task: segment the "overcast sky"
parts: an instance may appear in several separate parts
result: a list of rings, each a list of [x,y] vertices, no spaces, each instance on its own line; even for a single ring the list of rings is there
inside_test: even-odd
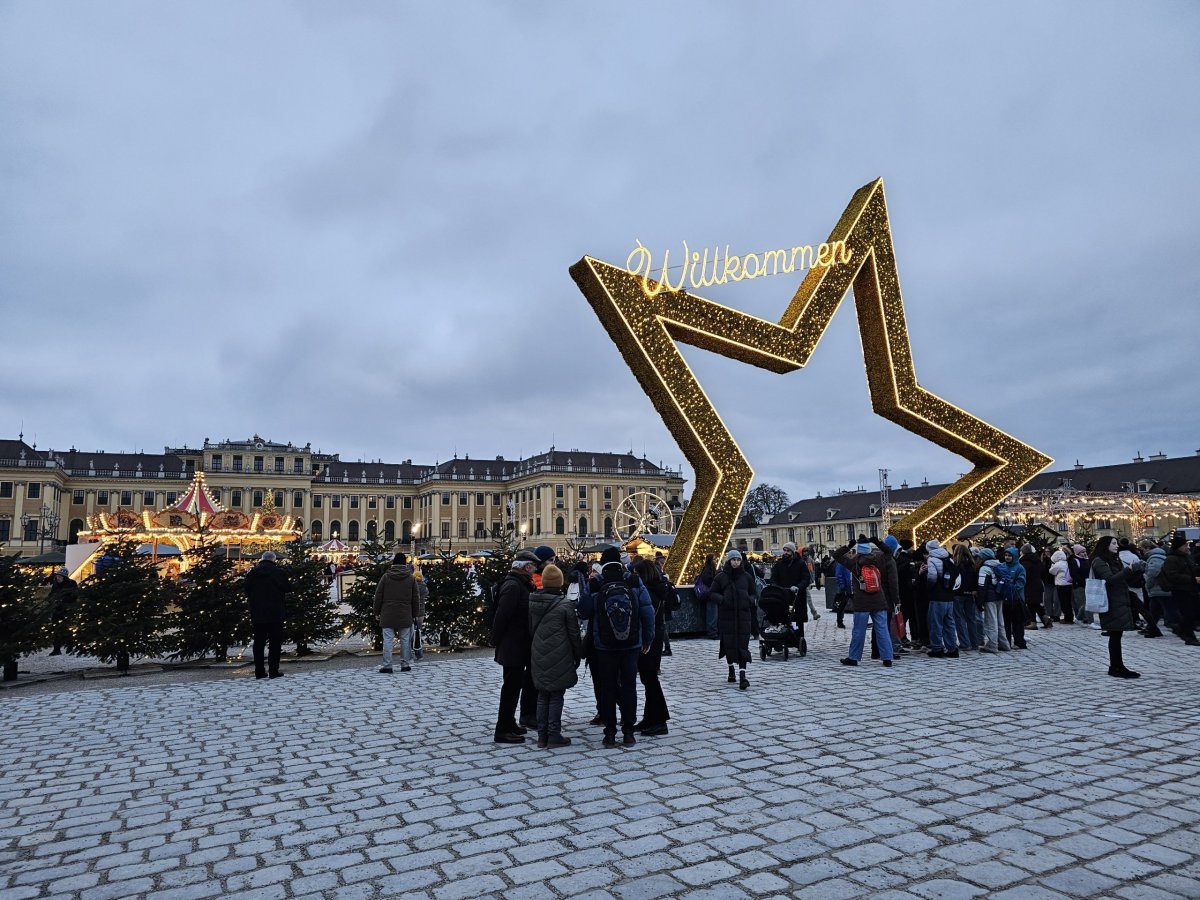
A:
[[[61,2],[0,2],[0,303],[3,309],[1,434],[64,449],[147,450],[257,434],[365,459],[436,461],[457,454],[525,456],[549,448],[628,451],[677,467],[684,458],[566,271],[584,254],[622,265],[637,239],[653,250],[721,244],[739,253],[823,241],[859,185],[884,177],[918,377],[925,387],[1070,465],[1124,462],[1141,453],[1192,454],[1197,448],[1197,346],[1200,341],[1200,2],[740,3]],[[780,483],[794,498],[877,482],[877,468],[891,467],[894,483],[952,479],[969,464],[871,414],[852,303],[844,304],[808,368],[782,377],[686,347],[684,353],[762,480]],[[777,320],[800,280],[784,275],[709,290],[711,298]]]

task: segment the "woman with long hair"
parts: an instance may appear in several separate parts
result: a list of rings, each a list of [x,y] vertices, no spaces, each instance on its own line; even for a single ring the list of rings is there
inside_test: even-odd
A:
[[[754,597],[755,589],[753,576],[745,565],[742,555],[738,550],[731,550],[727,555],[710,591],[710,596],[715,598],[719,609],[718,625],[720,638],[719,657],[726,659],[728,667],[728,683],[738,683],[739,679],[735,678],[735,665],[740,671],[740,689],[745,690],[749,685],[746,675],[746,665],[750,662],[749,639],[758,635],[756,611]]]
[[[1109,636],[1109,676],[1123,678],[1140,678],[1138,673],[1127,668],[1123,661],[1121,641],[1123,632],[1136,630],[1134,622],[1127,579],[1130,572],[1137,572],[1145,568],[1145,563],[1139,560],[1129,567],[1123,565],[1117,554],[1115,537],[1105,536],[1097,542],[1091,563],[1090,576],[1104,582],[1108,601],[1108,611],[1099,614],[1101,628]]]

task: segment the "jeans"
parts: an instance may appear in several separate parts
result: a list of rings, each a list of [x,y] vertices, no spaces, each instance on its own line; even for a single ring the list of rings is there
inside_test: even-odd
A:
[[[718,609],[716,599],[708,599],[706,602],[705,617],[706,621],[706,634],[709,639],[715,639],[719,637],[718,628]]]
[[[987,649],[993,651],[1010,649],[1002,622],[1003,622],[1002,604],[1000,600],[985,603],[983,629],[983,646]]]
[[[654,726],[665,724],[670,718],[669,712],[660,681],[660,670],[663,651],[662,641],[656,637],[648,654],[638,654],[637,670],[643,686],[644,696],[644,703],[641,721],[645,726]]]
[[[402,669],[410,668],[412,657],[412,625],[398,630],[391,628],[383,628],[383,665],[391,668],[393,660],[393,650],[398,632],[399,637],[401,664]]]
[[[893,660],[893,649],[888,627],[886,610],[875,612],[854,612],[851,639],[848,652],[848,657],[857,661],[861,660],[865,642],[867,629],[869,624],[873,627],[873,637],[875,646],[879,648],[882,659],[887,660]]]
[[[600,692],[600,715],[606,736],[615,736],[617,724],[617,708],[620,708],[622,728],[630,734],[636,721],[636,684],[639,650],[597,650],[593,657],[593,677],[598,681]]]
[[[955,595],[954,608],[954,617],[959,647],[976,649],[980,646],[978,621],[974,595],[966,594]]]
[[[278,674],[283,636],[283,622],[253,623],[253,656],[256,675],[260,677],[269,674],[273,675]],[[266,666],[264,668],[264,647],[268,643],[269,648],[266,660]]]
[[[565,694],[565,690],[551,691],[539,691],[537,702],[537,718],[539,738],[553,735],[557,736],[561,735],[561,721]]]
[[[929,635],[929,646],[934,650],[942,650],[946,652],[957,652],[956,628],[954,613],[954,602],[943,600],[931,600],[928,607],[929,619],[928,625]]]
[[[1075,619],[1082,623],[1090,625],[1093,621],[1093,614],[1085,609],[1086,595],[1086,588],[1080,585],[1075,585],[1073,588],[1073,606]]]

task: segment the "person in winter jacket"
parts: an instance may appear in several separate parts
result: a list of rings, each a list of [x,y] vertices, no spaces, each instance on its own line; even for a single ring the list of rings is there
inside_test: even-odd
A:
[[[1157,627],[1160,619],[1165,620],[1170,628],[1175,617],[1172,598],[1169,590],[1159,579],[1166,556],[1166,551],[1151,539],[1147,538],[1139,542],[1139,549],[1146,564],[1143,588],[1146,626],[1142,636],[1149,638],[1162,637],[1162,631]]]
[[[374,594],[373,609],[382,629],[383,637],[383,664],[378,672],[385,674],[392,674],[393,651],[397,636],[400,642],[401,672],[411,672],[413,625],[422,621],[424,614],[424,606],[417,583],[403,553],[396,553],[392,564],[379,581]]]
[[[1002,548],[998,570],[1001,576],[1001,589],[1006,635],[1010,646],[1016,649],[1028,649],[1024,632],[1024,626],[1027,619],[1025,604],[1026,568],[1020,564],[1017,548],[1010,546]]]
[[[1057,592],[1055,588],[1054,577],[1050,570],[1053,563],[1051,548],[1047,547],[1039,555],[1042,596],[1041,606],[1044,613],[1044,623],[1047,628],[1060,621],[1061,613]]]
[[[577,669],[582,657],[582,642],[575,608],[565,597],[565,581],[562,571],[552,563],[546,563],[541,573],[542,589],[529,595],[529,628],[532,636],[530,669],[533,682],[538,692],[537,709],[538,747],[542,749],[568,746],[572,740],[562,735],[561,723],[565,691],[577,683]]]
[[[291,582],[287,573],[276,564],[277,555],[270,550],[262,554],[260,561],[244,576],[244,589],[249,599],[250,613],[253,630],[253,654],[256,678],[277,678],[283,675],[279,670],[283,633],[285,595],[291,591]],[[268,644],[267,657],[264,666],[264,648]]]
[[[870,538],[868,543],[884,554],[883,584],[887,606],[887,620],[892,641],[893,660],[897,659],[905,652],[899,645],[902,637],[893,624],[900,603],[899,596],[898,569],[894,556],[899,549],[898,539],[888,534],[882,542],[877,538]],[[871,660],[877,660],[881,658],[880,650],[874,639],[873,629],[870,634]]]
[[[820,568],[825,596],[825,604],[828,611],[834,610],[834,605],[838,592],[838,584],[836,576],[836,564],[828,553],[821,558]]]
[[[835,551],[835,558],[850,571],[854,580],[854,590],[851,608],[854,614],[852,633],[847,657],[841,660],[842,665],[857,666],[862,657],[868,624],[873,628],[873,635],[885,668],[893,665],[893,651],[887,620],[887,596],[893,590],[898,597],[898,585],[890,589],[884,586],[885,573],[889,568],[885,559],[886,553],[869,543],[865,536],[859,535],[858,542]]]
[[[64,567],[60,567],[52,576],[50,590],[48,598],[51,610],[53,634],[53,648],[50,656],[61,655],[62,648],[69,640],[68,622],[70,617],[70,612],[76,600],[77,594],[77,583],[69,577],[69,571]]]
[[[708,554],[701,572],[697,577],[695,586],[697,593],[697,597],[705,599],[705,613],[706,635],[708,639],[715,640],[719,638],[719,634],[717,626],[718,614],[717,604],[714,598],[708,597],[708,592],[711,588],[718,574],[714,554]]]
[[[893,554],[897,567],[900,602],[900,607],[904,617],[909,636],[909,646],[919,643],[918,638],[919,627],[916,616],[914,586],[914,579],[916,568],[913,563],[912,551],[913,545],[912,541],[906,538],[899,541],[899,549]]]
[[[594,589],[581,596],[578,607],[578,616],[590,620],[593,646],[592,675],[599,685],[600,716],[604,729],[603,747],[616,747],[617,709],[619,705],[624,746],[633,746],[636,742],[634,731],[637,709],[636,682],[639,653],[649,653],[655,637],[654,608],[648,592],[637,576],[626,571],[617,548],[609,548],[602,553],[600,578]],[[638,624],[637,636],[641,646],[610,646],[605,638],[606,620],[605,595],[616,590],[622,585],[630,598]]]
[[[755,599],[754,574],[745,566],[741,551],[731,549],[725,558],[721,569],[709,594],[716,596],[718,604],[718,627],[720,638],[718,658],[726,659],[728,666],[728,683],[738,682],[742,690],[748,689],[749,683],[746,674],[746,665],[750,662],[749,639],[759,635]],[[740,681],[735,678],[735,664],[740,671]]]
[[[1091,565],[1091,576],[1104,582],[1108,601],[1108,611],[1099,614],[1100,624],[1109,637],[1109,676],[1123,678],[1138,678],[1141,674],[1128,669],[1124,664],[1121,643],[1123,632],[1135,630],[1128,585],[1129,574],[1143,571],[1145,564],[1137,559],[1130,568],[1122,564],[1117,553],[1116,539],[1111,536],[1099,538]]]
[[[784,544],[781,557],[772,568],[770,583],[790,591],[793,595],[794,614],[793,621],[798,624],[805,623],[804,607],[806,602],[811,603],[808,597],[808,589],[810,582],[810,571],[804,559],[796,552],[797,548],[794,543],[789,542]],[[814,617],[819,618],[813,609]]]
[[[1171,543],[1171,552],[1163,562],[1162,577],[1171,588],[1174,605],[1178,611],[1180,623],[1175,632],[1185,643],[1193,645],[1197,643],[1195,632],[1198,609],[1200,605],[1200,565],[1194,555],[1189,554],[1186,539],[1182,534],[1176,534]]]
[[[523,743],[527,728],[537,727],[536,711],[537,697],[529,669],[531,636],[529,629],[529,597],[534,588],[532,577],[539,563],[538,559],[530,550],[517,553],[508,573],[500,583],[496,593],[496,607],[491,636],[495,651],[495,660],[504,670],[494,737],[496,743]],[[515,718],[519,701],[521,709],[520,723]]]
[[[1010,650],[1004,623],[1003,596],[1001,588],[1004,578],[1000,563],[995,557],[994,551],[986,547],[979,547],[976,552],[980,562],[976,578],[976,602],[983,607],[983,639],[982,652],[991,653]]]
[[[954,586],[958,578],[958,574],[947,550],[936,540],[929,540],[925,546],[928,556],[925,564],[920,567],[919,574],[925,578],[929,599],[928,609],[929,653],[930,658],[958,658],[957,631],[954,614]]]
[[[1056,594],[1058,608],[1062,612],[1064,624],[1072,624],[1074,620],[1073,587],[1073,581],[1070,571],[1066,552],[1062,549],[1058,549],[1051,556],[1051,562],[1049,572],[1052,578]]]
[[[851,571],[839,561],[835,561],[835,579],[837,586],[837,595],[841,600],[835,600],[836,624],[838,628],[845,628],[844,615],[852,600],[854,589],[854,580]]]
[[[1085,593],[1086,582],[1090,572],[1090,561],[1085,547],[1080,544],[1074,544],[1067,561],[1073,587],[1073,604],[1075,619],[1081,626],[1091,627],[1098,630],[1100,626],[1094,621],[1093,614],[1085,609],[1086,598]]]
[[[1025,570],[1024,602],[1026,614],[1025,627],[1037,631],[1039,620],[1044,627],[1049,627],[1042,602],[1043,598],[1042,565],[1040,558],[1031,544],[1026,544],[1022,547],[1018,562]]]
[[[970,548],[964,541],[956,545],[952,558],[957,571],[954,588],[954,609],[958,640],[961,649],[979,650],[983,643],[982,636],[982,623],[976,601],[976,567]]]
[[[665,574],[647,560],[640,559],[634,563],[633,570],[645,586],[654,608],[655,635],[649,651],[638,656],[638,672],[643,688],[643,715],[633,729],[645,736],[659,736],[668,734],[669,711],[660,680],[661,663],[663,658],[667,616],[679,606],[678,596]]]

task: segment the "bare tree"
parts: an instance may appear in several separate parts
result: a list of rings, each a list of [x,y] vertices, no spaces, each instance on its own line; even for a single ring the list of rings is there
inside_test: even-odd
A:
[[[792,504],[786,492],[778,486],[766,483],[761,483],[750,490],[747,496],[741,512],[740,518],[758,521],[766,517],[772,516],[785,510]]]

